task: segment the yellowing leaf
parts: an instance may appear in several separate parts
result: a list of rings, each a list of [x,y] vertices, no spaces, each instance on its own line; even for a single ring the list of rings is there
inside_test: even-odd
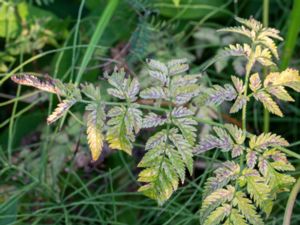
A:
[[[231,79],[233,83],[235,88],[239,94],[242,94],[244,90],[244,88],[243,81],[239,78],[235,76],[231,76]]]
[[[56,94],[63,95],[61,90],[60,89],[57,84],[60,83],[61,85],[61,82],[59,80],[52,78],[48,75],[44,75],[36,73],[20,73],[12,76],[11,78],[14,82],[22,85],[31,86],[41,90]]]
[[[99,105],[93,104],[87,106],[87,110],[90,111],[88,115],[87,122],[87,137],[90,150],[91,150],[92,160],[95,161],[98,159],[101,154],[102,150],[104,137],[102,133],[103,122],[104,112],[103,108]]]
[[[266,87],[275,86],[284,86],[289,87],[298,92],[300,92],[300,78],[298,70],[296,70],[288,68],[280,73],[278,72],[271,73],[268,75],[267,76],[264,82],[264,86]]]
[[[63,116],[69,109],[72,106],[76,103],[76,100],[74,99],[66,99],[59,103],[57,107],[52,114],[48,116],[47,121],[48,125],[54,122]]]
[[[252,74],[250,77],[250,85],[249,85],[251,90],[254,92],[257,92],[261,87],[261,81],[258,73],[254,73],[256,74]]]
[[[223,188],[218,189],[212,193],[203,200],[202,206],[200,212],[201,220],[203,220],[216,208],[222,204],[228,201],[231,201],[235,192],[235,188],[233,186],[229,185],[225,188],[227,189]]]
[[[239,95],[232,106],[230,110],[230,113],[235,113],[239,111],[247,102],[247,97],[243,96],[244,95]]]
[[[285,139],[278,135],[270,133],[263,133],[258,136],[254,135],[250,138],[249,145],[249,146],[251,149],[255,149],[258,151],[263,150],[261,149],[266,149],[269,147],[284,146],[288,146],[289,144]]]
[[[173,192],[177,190],[179,181],[184,182],[186,174],[186,168],[192,173],[193,164],[192,153],[192,147],[176,127],[169,130],[165,129],[158,132],[148,139],[145,149],[148,150],[138,165],[138,167],[145,168],[140,172],[138,180],[146,183],[138,191],[162,204],[169,199]]]
[[[239,212],[252,224],[258,225],[262,225],[264,224],[262,219],[260,215],[256,212],[256,209],[252,201],[246,197],[246,196],[243,192],[239,191],[237,193],[236,191],[235,197],[233,201],[233,205],[238,207]]]
[[[271,86],[266,89],[267,92],[279,99],[285,101],[289,101],[294,102],[294,100],[285,89],[283,86]]]
[[[264,91],[260,91],[256,93],[255,92],[254,96],[256,100],[258,100],[263,103],[264,107],[270,112],[281,117],[283,116],[283,114],[280,109],[276,102],[272,99],[270,95]]]
[[[264,66],[270,66],[275,64],[273,63],[271,53],[269,49],[265,48],[263,48],[259,45],[257,46],[256,46],[254,55],[255,61],[257,61]]]
[[[222,220],[224,220],[225,217],[229,216],[232,208],[233,207],[228,204],[223,204],[223,205],[219,207],[214,211],[211,213],[209,217],[205,220],[204,225],[213,225],[220,224]]]
[[[135,108],[136,104],[131,104],[130,108],[125,108],[124,106],[120,107],[114,107],[106,114],[111,118],[107,123],[108,127],[106,137],[106,139],[109,143],[110,148],[122,150],[131,155],[132,149],[132,143],[135,139],[135,135],[140,129],[142,125],[142,113],[139,109]]]
[[[247,191],[250,195],[250,196],[254,201],[259,208],[260,208],[268,214],[270,212],[270,208],[268,204],[267,204],[270,200],[270,191],[271,191],[268,185],[266,184],[265,183],[265,178],[261,177],[257,170],[253,169],[245,168],[242,173],[245,177],[247,184]]]

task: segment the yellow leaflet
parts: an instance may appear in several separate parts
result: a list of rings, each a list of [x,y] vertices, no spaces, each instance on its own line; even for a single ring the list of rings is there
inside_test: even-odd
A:
[[[101,108],[94,106],[91,106],[91,108],[95,107],[93,108],[95,109],[88,114],[87,123],[87,136],[88,142],[92,157],[92,160],[95,161],[98,159],[101,154],[102,150],[104,137],[102,133],[102,120],[98,120],[102,117],[101,116],[100,112]]]
[[[116,133],[109,132],[111,133],[108,133],[106,139],[109,143],[109,147],[112,149],[118,149],[124,151],[128,154],[131,155],[132,153],[132,148],[130,143],[126,138],[121,136]]]
[[[87,133],[88,142],[90,149],[92,157],[92,160],[95,161],[98,159],[101,154],[103,145],[103,140],[104,138],[102,133],[100,127],[95,124],[88,122]]]

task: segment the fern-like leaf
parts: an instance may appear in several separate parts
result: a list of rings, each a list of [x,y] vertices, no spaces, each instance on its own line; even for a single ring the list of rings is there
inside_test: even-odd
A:
[[[104,137],[102,130],[104,124],[105,114],[104,110],[102,106],[98,104],[91,104],[86,107],[87,112],[88,110],[89,112],[87,120],[87,137],[92,156],[92,160],[95,161],[98,159],[101,154],[103,145]]]
[[[225,101],[230,101],[234,100],[237,96],[237,94],[235,90],[232,85],[228,84],[225,84],[224,87],[218,85],[214,85],[211,89],[208,90],[208,96],[209,96],[206,103],[208,104],[212,104],[217,105],[217,106],[221,104]]]
[[[247,225],[247,223],[243,215],[239,213],[240,212],[236,209],[234,207],[231,211],[231,213],[229,217],[229,219],[227,219],[228,223],[234,225],[236,224],[241,225]]]
[[[196,132],[197,130],[195,126],[197,123],[194,119],[187,117],[175,118],[177,117],[172,117],[172,121],[174,125],[178,127],[180,131],[187,141],[193,146],[196,140]]]
[[[154,113],[150,112],[150,113],[146,115],[143,119],[142,126],[144,128],[148,128],[160,126],[165,124],[167,120],[166,118],[162,118],[162,117]]]
[[[294,100],[285,89],[283,86],[271,86],[266,89],[267,92],[272,95],[281,100],[285,101],[289,101],[293,102]]]
[[[130,101],[130,102],[134,102],[137,98],[137,94],[139,93],[140,87],[139,81],[135,78],[131,79],[130,77],[126,78],[125,77],[125,73],[124,69],[120,69],[119,72],[116,68],[111,76],[109,76],[106,74],[104,75],[108,78],[108,82],[115,88],[108,88],[107,91],[109,94],[120,99],[126,99]]]
[[[298,71],[293,69],[288,68],[280,73],[278,72],[270,73],[266,78],[264,81],[264,87],[279,86],[289,87],[298,92],[300,92],[300,76]]]
[[[259,151],[266,149],[269,147],[284,146],[288,146],[289,144],[285,139],[278,135],[270,133],[262,133],[261,135],[257,136],[253,135],[250,139],[249,144],[250,148]]]
[[[234,139],[236,143],[240,145],[244,143],[246,136],[242,129],[241,129],[235,125],[231,124],[225,124],[225,127],[230,134]]]
[[[172,60],[167,63],[167,65],[169,72],[169,76],[170,76],[182,73],[188,70],[189,69],[189,65],[187,63],[187,59],[174,59],[176,60]]]
[[[250,77],[250,82],[249,86],[251,90],[255,93],[256,92],[260,89],[262,85],[261,84],[261,80],[258,73],[254,73],[256,74],[252,74]]]
[[[74,99],[66,99],[59,103],[58,105],[52,113],[52,114],[48,116],[47,121],[48,124],[50,124],[56,121],[64,115],[76,102],[76,100]]]
[[[196,96],[199,95],[200,91],[199,85],[196,83],[198,79],[199,75],[187,76],[179,75],[187,71],[189,67],[186,59],[177,59],[169,61],[165,64],[158,61],[153,60],[149,60],[148,63],[150,76],[155,79],[160,81],[160,85],[147,88],[145,90],[141,91],[140,96],[145,99],[163,99],[171,102],[177,105],[182,105],[186,103]]]
[[[149,69],[153,71],[157,71],[161,73],[163,75],[161,76],[167,77],[168,73],[168,68],[165,64],[160,62],[156,60],[151,59],[147,59],[147,63],[149,67]],[[167,78],[163,79],[166,80],[166,79]],[[161,80],[160,78],[159,80]]]
[[[151,88],[144,89],[144,90],[140,92],[140,97],[144,99],[166,99],[167,97],[166,90],[165,90],[161,87],[149,87]]]
[[[223,150],[221,151],[228,151],[232,149],[234,145],[234,143],[232,139],[226,130],[222,128],[217,127],[213,127],[214,130],[218,137],[216,137],[212,135],[208,135],[201,139],[200,143],[199,144],[195,149],[197,152],[204,152],[211,149],[215,148],[219,148]]]
[[[235,188],[233,186],[229,185],[225,188],[218,189],[212,193],[203,200],[202,206],[200,210],[200,217],[203,222],[207,217],[214,209],[218,207],[222,204],[226,202],[230,202],[231,201],[233,197],[235,192]]]
[[[252,18],[248,19],[244,19],[240,18],[237,17],[236,19],[240,24],[241,22],[242,26],[232,27],[221,29],[218,31],[228,32],[239,33],[237,34],[243,35],[249,38],[254,45],[259,45],[263,46],[269,51],[271,51],[275,58],[279,59],[278,55],[277,48],[273,39],[282,40],[282,39],[279,35],[279,31],[275,29],[271,28],[266,28],[258,21]]]
[[[272,58],[270,50],[266,48],[262,48],[259,44],[258,47],[257,45],[255,49],[254,56],[255,60],[259,62],[261,65],[265,66],[269,66],[274,65],[274,61],[273,63]]]
[[[251,47],[247,44],[239,45],[241,44],[238,44],[234,45],[230,45],[224,49],[224,51],[220,53],[220,57],[223,56],[242,56],[246,58],[248,58],[250,56],[251,52]]]
[[[260,215],[258,213],[257,215],[256,209],[251,200],[247,198],[245,194],[243,192],[239,191],[235,193],[235,196],[233,200],[233,206],[237,206],[238,210],[247,220],[250,223],[254,225],[263,225],[264,223]]]
[[[257,162],[257,156],[255,151],[251,151],[251,150],[247,152],[246,158],[247,166],[252,169],[254,168]]]
[[[242,94],[244,92],[244,88],[243,81],[239,78],[235,76],[231,76],[231,79],[237,92],[240,94]]]
[[[60,95],[64,95],[63,92],[60,87],[64,87],[60,80],[52,78],[48,75],[44,75],[36,73],[30,73],[26,72],[28,73],[19,73],[12,76],[11,78],[15,83],[28,86],[31,86],[44,91],[57,94]]]
[[[291,176],[287,174],[280,173],[280,172],[285,171],[293,171],[296,169],[291,165],[293,164],[289,163],[284,153],[281,152],[273,148],[265,151],[261,157],[260,157],[258,166],[261,173],[266,179],[267,184],[271,187],[272,193],[274,198],[275,198],[277,193],[283,191],[288,191],[290,186],[295,182],[295,179]]]
[[[283,115],[283,114],[276,102],[275,102],[267,92],[263,91],[260,91],[254,94],[255,99],[259,101],[263,104],[264,108],[265,108],[270,112],[278,116],[282,117]]]
[[[185,165],[192,173],[192,160],[191,147],[187,141],[179,134],[177,128],[173,128],[169,130],[165,129],[155,134],[147,141],[146,146],[147,152],[141,161],[138,166],[144,168],[140,174],[138,180],[147,184],[139,188],[139,191],[144,193],[147,196],[158,201],[159,204],[162,204],[169,199],[172,193],[177,190],[179,181],[184,182],[185,176]]]
[[[222,188],[227,185],[230,181],[235,180],[238,176],[240,172],[240,168],[239,165],[233,162],[229,161],[228,161],[224,163],[223,163],[221,167],[220,167],[214,171],[215,176],[213,177],[208,178],[207,182],[206,182],[204,187],[203,198],[205,198],[213,192],[218,189]]]
[[[177,149],[181,157],[181,161],[184,163],[188,170],[191,175],[193,172],[193,161],[192,146],[182,135],[175,132],[170,132],[169,137],[169,138],[173,144]],[[184,177],[182,177],[182,181],[184,181]]]
[[[221,223],[224,219],[225,218],[230,214],[232,207],[228,204],[223,204],[223,205],[219,207],[214,211],[211,213],[209,217],[205,220],[204,225],[217,225]]]
[[[98,87],[93,86],[95,85],[88,83],[90,84],[85,84],[81,85],[81,89],[82,93],[83,93],[90,99],[96,101],[100,101],[101,99],[101,95],[100,88]]]
[[[258,171],[254,169],[251,169],[247,168],[243,170],[242,174],[244,175],[245,181],[246,181],[247,191],[258,207],[262,209],[268,215],[272,209],[272,205],[270,199],[270,190],[269,186],[265,183],[265,179],[259,175]]]
[[[107,114],[111,119],[107,122],[108,128],[107,132],[106,139],[109,143],[109,146],[113,149],[117,149],[122,150],[131,155],[132,147],[132,143],[135,139],[135,136],[139,131],[142,126],[142,113],[133,103],[129,108],[121,107],[113,107]]]
[[[246,99],[248,98],[242,95],[239,95],[236,99],[234,103],[230,109],[230,113],[235,113],[239,111],[239,110],[243,108],[243,107],[247,102],[248,99]]]

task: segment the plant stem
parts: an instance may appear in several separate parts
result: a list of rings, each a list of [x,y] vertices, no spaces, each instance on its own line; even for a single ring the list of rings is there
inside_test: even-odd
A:
[[[247,108],[247,100],[246,102],[242,109],[242,128],[245,133],[247,129],[246,128],[246,116],[247,110],[246,112]],[[244,97],[247,98],[248,87],[248,83],[250,74],[251,68],[248,68],[246,72],[244,86]]]
[[[225,127],[224,124],[223,124],[209,120],[200,118],[195,116],[192,116],[191,118],[200,123],[206,124],[214,126],[223,127],[223,128]],[[169,110],[165,108],[158,107],[147,105],[137,104],[140,109],[152,110],[155,111],[164,112],[168,112]],[[278,146],[278,147],[281,151],[286,153],[288,155],[295,158],[300,159],[300,154],[298,154],[290,150],[283,147]],[[121,106],[126,105],[126,103],[120,102],[102,102],[102,104],[112,106]],[[254,134],[248,133],[245,129],[245,133],[246,132],[248,137],[250,137]],[[82,101],[80,102],[87,103],[91,103],[88,101]],[[246,121],[246,113],[244,119],[243,121]],[[244,159],[241,157],[242,158],[241,161]],[[249,72],[248,72],[249,74],[251,73]]]
[[[169,110],[164,108],[152,106],[151,105],[147,105],[137,104],[139,108],[144,109],[158,111],[162,112],[166,112]],[[127,105],[127,103],[121,102],[103,102],[101,103],[105,105],[116,106],[120,106]]]
[[[269,25],[269,0],[263,0],[263,23],[264,27],[268,27]]]
[[[224,127],[224,125],[220,123],[205,119],[200,118],[195,116],[190,117],[192,118],[196,121],[200,123],[202,123],[214,126],[223,127]],[[137,104],[138,106],[138,108],[143,109],[156,111],[163,112],[168,112],[169,110],[165,108],[158,107],[147,105]],[[105,105],[116,106],[121,106],[126,105],[126,103],[120,102],[103,102],[101,103]],[[84,101],[80,101],[84,103],[88,103],[90,102]]]
[[[269,0],[263,0],[263,25],[264,27],[268,27],[269,23]],[[263,130],[265,133],[269,132],[270,122],[270,115],[269,111],[265,108],[264,108],[263,125]],[[265,66],[263,69],[263,76],[266,77],[267,73],[267,69]]]
[[[284,216],[283,225],[290,225],[291,218],[294,205],[294,204],[296,200],[297,195],[300,189],[300,179],[299,177],[291,192],[288,200]]]

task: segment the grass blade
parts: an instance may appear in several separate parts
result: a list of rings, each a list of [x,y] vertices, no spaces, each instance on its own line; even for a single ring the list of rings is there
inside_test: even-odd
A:
[[[296,45],[297,39],[300,29],[300,12],[299,14],[300,8],[300,1],[294,1],[293,7],[290,16],[288,30],[287,34],[285,38],[285,45],[280,66],[281,70],[286,69],[289,64]]]
[[[103,13],[97,24],[96,29],[94,33],[82,60],[75,84],[78,85],[85,70],[91,58],[95,48],[99,41],[113,14],[118,4],[119,0],[110,0]]]

